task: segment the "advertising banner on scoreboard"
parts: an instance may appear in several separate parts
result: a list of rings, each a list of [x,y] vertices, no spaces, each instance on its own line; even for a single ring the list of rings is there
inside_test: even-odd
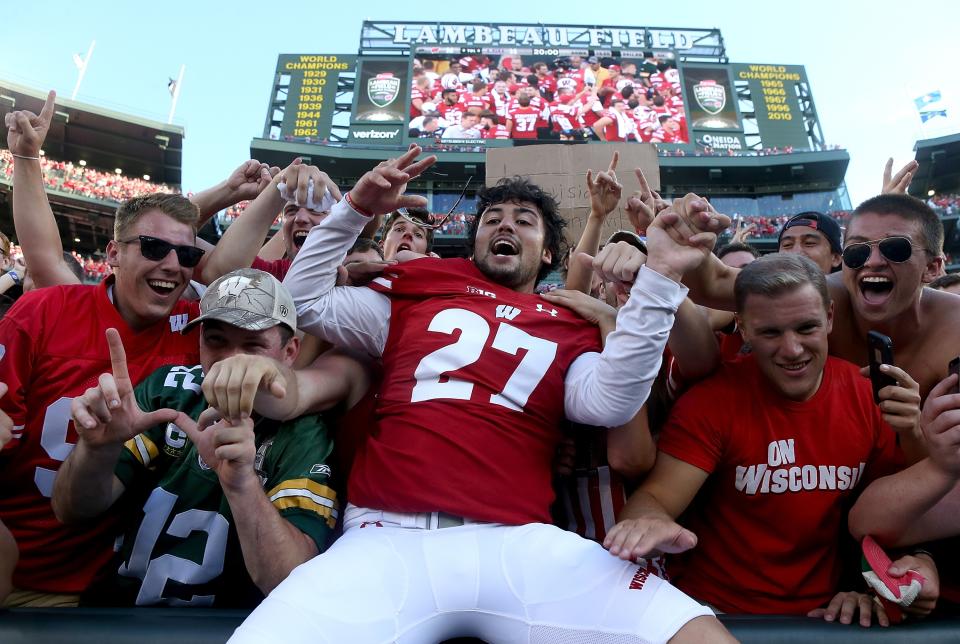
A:
[[[689,124],[694,131],[742,131],[742,127],[737,109],[737,99],[730,80],[729,67],[722,65],[682,65],[681,70],[683,77],[684,94],[689,112]]]
[[[783,148],[808,149],[810,145],[799,101],[797,87],[799,83],[807,84],[804,66],[793,65],[732,64],[732,71],[735,82],[747,82],[754,107],[760,137],[765,148]]]
[[[310,138],[325,139],[329,137],[334,112],[339,77],[341,73],[352,73],[356,65],[357,55],[298,55],[279,55],[276,73],[279,79],[287,80],[287,99],[280,131],[281,138]]]
[[[410,87],[409,72],[409,60],[405,58],[392,58],[388,59],[366,58],[361,61],[358,71],[354,95],[352,123],[406,123]]]

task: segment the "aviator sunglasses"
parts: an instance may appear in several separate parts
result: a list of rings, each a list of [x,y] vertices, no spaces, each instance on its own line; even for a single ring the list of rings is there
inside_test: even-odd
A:
[[[161,239],[145,235],[141,235],[135,238],[126,240],[118,240],[118,244],[139,243],[142,256],[150,261],[161,261],[168,255],[171,250],[175,250],[179,264],[183,267],[190,268],[197,266],[205,252],[203,249],[189,245],[175,245]]]
[[[419,227],[434,231],[442,227],[452,215],[463,199],[472,180],[472,176],[469,176],[457,200],[445,215],[438,221],[434,223],[428,223],[418,218],[414,218],[406,208],[400,208],[396,211],[401,217]]]
[[[842,254],[843,263],[850,269],[860,269],[868,260],[871,253],[871,247],[876,245],[882,257],[892,263],[903,263],[911,258],[914,246],[910,238],[901,236],[893,236],[878,240],[853,243],[844,248]]]

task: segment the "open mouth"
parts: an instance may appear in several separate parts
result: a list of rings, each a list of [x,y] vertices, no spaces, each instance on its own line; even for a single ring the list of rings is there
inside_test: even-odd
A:
[[[410,244],[404,242],[399,244],[397,248],[397,252],[407,250],[411,251],[413,250]]]
[[[297,231],[293,233],[292,238],[293,244],[298,248],[302,247],[310,231]]]
[[[164,296],[170,295],[176,288],[176,283],[165,280],[151,279],[146,281],[150,288],[159,295]]]
[[[882,276],[867,276],[859,280],[859,289],[864,300],[871,304],[877,304],[882,303],[886,300],[893,288],[894,284],[889,278]]]
[[[494,242],[491,249],[494,255],[499,256],[514,256],[518,254],[518,249],[514,243],[506,239],[502,239]]]

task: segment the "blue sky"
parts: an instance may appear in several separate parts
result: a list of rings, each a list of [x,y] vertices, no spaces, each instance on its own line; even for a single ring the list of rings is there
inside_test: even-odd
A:
[[[77,79],[72,54],[85,53],[92,39],[97,45],[77,100],[164,121],[171,105],[166,81],[187,65],[175,122],[185,127],[183,188],[195,191],[216,182],[248,156],[250,139],[262,134],[273,71],[278,53],[356,53],[363,19],[392,20],[507,22],[720,28],[732,62],[805,64],[827,142],[847,147],[853,159],[846,179],[854,204],[878,192],[883,162],[890,155],[900,164],[912,158],[915,139],[960,131],[960,74],[956,69],[960,48],[956,32],[960,19],[960,3],[946,0],[921,3],[821,1],[787,2],[693,2],[650,3],[650,10],[631,0],[622,1],[623,12],[612,11],[619,3],[484,1],[472,12],[458,2],[404,3],[376,0],[354,3],[303,1],[299,3],[168,1],[161,3],[50,0],[44,3],[6,3],[0,50],[0,78],[69,96]],[[922,131],[912,98],[940,89],[951,112],[950,122],[935,118],[932,130]]]

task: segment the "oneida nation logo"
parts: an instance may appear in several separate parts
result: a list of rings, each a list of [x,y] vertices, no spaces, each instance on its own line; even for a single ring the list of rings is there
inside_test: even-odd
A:
[[[693,89],[695,98],[698,104],[703,110],[712,115],[715,115],[722,111],[726,102],[725,86],[719,84],[714,80],[710,79],[706,79],[695,85]]]
[[[367,89],[368,96],[371,102],[377,107],[384,108],[391,104],[399,96],[401,85],[401,80],[389,72],[379,74],[368,80]]]

